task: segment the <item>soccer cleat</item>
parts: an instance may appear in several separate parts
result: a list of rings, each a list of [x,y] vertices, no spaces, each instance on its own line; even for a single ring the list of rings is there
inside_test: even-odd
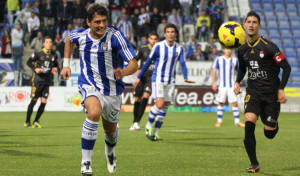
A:
[[[140,130],[140,126],[138,122],[136,122],[133,124],[134,130]]]
[[[216,122],[215,126],[217,127],[221,127],[222,123],[220,122]]]
[[[134,123],[133,123],[130,128],[129,130],[132,131],[134,130]]]
[[[92,176],[93,174],[93,173],[90,161],[88,161],[84,162],[81,166],[81,174],[84,176]]]
[[[162,140],[159,136],[160,135],[156,134],[153,136],[153,141],[157,141]]]
[[[259,165],[258,164],[256,165],[251,164],[249,168],[246,169],[246,172],[251,173],[257,173],[261,171]]]
[[[235,124],[235,126],[241,127],[245,127],[245,124],[240,121],[240,122]]]
[[[148,134],[148,136],[152,136],[152,128],[145,128],[146,137]]]
[[[31,128],[33,126],[29,123],[31,122],[24,122],[24,127],[29,128]]]
[[[109,173],[114,173],[116,171],[117,165],[117,160],[115,155],[113,154],[109,155],[106,155],[107,163],[107,169]]]
[[[33,127],[34,128],[42,128],[42,127],[39,122],[34,122]]]

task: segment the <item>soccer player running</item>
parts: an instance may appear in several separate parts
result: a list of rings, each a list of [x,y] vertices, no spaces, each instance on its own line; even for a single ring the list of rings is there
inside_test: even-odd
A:
[[[284,89],[289,77],[291,69],[290,66],[285,57],[275,44],[259,35],[259,31],[261,28],[259,15],[253,11],[250,11],[246,16],[244,25],[248,38],[247,42],[239,48],[237,54],[240,66],[235,84],[234,92],[239,95],[240,91],[240,83],[244,77],[246,72],[246,67],[248,70],[248,76],[244,109],[245,107],[245,133],[244,144],[251,163],[250,167],[245,170],[248,172],[253,173],[260,172],[259,162],[257,160],[256,154],[255,125],[259,116],[264,124],[264,135],[270,139],[274,138],[279,129],[278,122],[278,118],[280,110],[280,103],[285,103],[287,100],[285,96]],[[278,76],[281,67],[282,71],[283,69],[281,81]]]
[[[52,44],[52,39],[49,37],[44,37],[43,49],[39,51],[33,53],[27,62],[27,64],[34,72],[32,76],[32,82],[31,101],[29,105],[28,105],[26,121],[25,120],[24,126],[28,128],[42,128],[41,123],[40,125],[39,120],[44,111],[49,93],[49,87],[53,77],[51,73],[57,73],[58,67],[57,57],[55,53],[51,52]],[[41,96],[41,103],[39,107],[33,124],[32,125],[30,119],[35,105],[37,101]]]
[[[219,103],[217,111],[217,115],[218,119],[217,123],[214,125],[217,127],[221,127],[222,123],[222,118],[224,110],[224,106],[227,96],[228,98],[228,102],[233,104],[232,105],[232,111],[234,116],[235,122],[235,126],[245,127],[245,123],[244,125],[240,120],[239,111],[237,100],[237,95],[235,95],[233,89],[235,81],[235,74],[239,67],[238,59],[236,57],[232,57],[232,51],[233,50],[224,48],[224,55],[216,58],[213,65],[212,78],[212,87],[213,91],[218,92],[216,99]],[[219,83],[217,87],[216,80],[216,76],[218,70],[218,72]]]
[[[135,97],[134,110],[133,109],[134,119],[132,126],[131,124],[130,130],[140,130],[140,121],[143,115],[148,102],[148,100],[152,92],[151,81],[152,74],[155,66],[154,63],[155,63],[155,59],[154,59],[149,67],[141,77],[140,80],[142,80],[138,83],[133,92]],[[158,34],[154,32],[150,32],[148,36],[148,40],[149,44],[147,45],[142,46],[139,50],[136,57],[137,61],[141,60],[140,67],[140,69],[135,74],[139,74],[140,70],[147,60],[153,46],[158,40]]]
[[[80,56],[80,62],[81,72],[78,79],[79,89],[83,100],[82,105],[87,109],[87,117],[83,124],[81,142],[82,140],[82,152],[81,171],[82,175],[92,175],[92,154],[94,146],[98,133],[97,133],[99,121],[101,115],[105,136],[105,150],[108,173],[115,173],[117,164],[115,151],[115,147],[118,141],[119,131],[117,124],[119,119],[121,104],[121,95],[124,89],[123,77],[135,73],[138,68],[134,51],[131,45],[120,31],[116,28],[112,26],[108,26],[108,9],[100,3],[92,3],[87,10],[87,19],[88,29],[76,29],[72,31],[66,42],[65,47],[63,69],[61,74],[65,80],[69,78],[71,74],[69,59],[71,55],[74,43],[79,48]],[[128,62],[128,67],[123,69],[124,61]]]
[[[183,46],[175,42],[177,35],[177,30],[175,24],[167,24],[164,29],[164,35],[166,39],[162,41],[155,44],[152,49],[150,55],[133,84],[135,88],[141,80],[140,80],[142,76],[149,67],[154,59],[155,61],[155,68],[152,75],[152,83],[153,97],[155,100],[155,105],[151,109],[149,115],[148,121],[145,129],[147,138],[151,140],[156,141],[161,140],[158,134],[158,132],[162,125],[168,108],[173,99],[175,84],[176,64],[179,60],[181,66],[181,70],[184,78],[184,81],[188,83],[194,83],[194,81],[188,80],[187,74],[187,70],[184,58],[184,51]],[[153,123],[155,120],[154,129],[153,128]]]

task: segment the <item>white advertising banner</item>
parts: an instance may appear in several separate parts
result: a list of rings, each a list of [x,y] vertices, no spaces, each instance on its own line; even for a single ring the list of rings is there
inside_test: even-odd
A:
[[[81,100],[82,100],[77,87],[50,87],[50,90],[48,99],[47,104],[45,108],[46,111],[82,111]],[[27,108],[31,100],[30,95],[31,91],[31,87],[11,87],[7,88],[3,87],[0,87],[0,112],[7,111],[27,111]],[[34,109],[35,111],[38,109],[40,102],[38,102]]]
[[[180,64],[177,64],[176,73],[177,71],[176,80],[176,85],[200,86],[211,86],[212,82],[212,80],[211,75],[213,62],[209,61],[187,61],[186,64],[188,71],[188,79],[195,81],[196,83],[192,84],[184,82],[183,76],[181,72]],[[75,60],[71,61],[70,65],[71,71],[71,76],[67,82],[67,86],[70,87],[77,87],[77,83],[78,77],[80,73],[80,60],[76,59],[78,60]],[[135,73],[134,75],[130,75],[123,78],[123,82],[127,84],[132,84],[136,77]]]

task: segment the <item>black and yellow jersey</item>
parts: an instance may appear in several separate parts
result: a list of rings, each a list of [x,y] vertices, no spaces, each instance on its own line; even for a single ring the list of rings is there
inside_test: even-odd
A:
[[[238,48],[237,52],[237,56],[239,61],[239,72],[237,76],[236,82],[241,82],[246,72],[246,67],[248,71],[248,77],[246,90],[255,93],[265,93],[278,91],[278,89],[283,89],[287,83],[290,72],[290,66],[287,61],[284,55],[276,45],[270,41],[261,36],[253,43],[246,42],[245,44]],[[283,74],[281,82],[279,76],[280,68],[283,68]]]
[[[56,54],[51,52],[47,53],[45,49],[43,49],[39,51],[33,53],[27,62],[27,65],[34,71],[35,71],[35,68],[41,68],[43,69],[42,73],[38,74],[37,74],[34,72],[33,76],[32,80],[35,82],[43,83],[46,84],[50,84],[51,82],[51,71],[53,67],[58,67],[57,58]]]
[[[146,62],[150,54],[152,48],[151,48],[150,44],[146,45],[145,45],[141,47],[138,51],[136,58],[137,61],[142,60],[140,61],[140,65],[139,69],[141,69]],[[149,77],[149,76],[151,77],[154,70],[155,65],[154,62],[155,64],[155,59],[154,59],[149,67],[142,76]]]

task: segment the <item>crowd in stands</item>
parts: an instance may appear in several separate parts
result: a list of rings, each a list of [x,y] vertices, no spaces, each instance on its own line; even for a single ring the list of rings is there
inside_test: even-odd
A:
[[[0,2],[7,8],[0,13],[0,24],[6,24],[0,30],[2,35],[1,42],[1,56],[4,58],[13,58],[15,65],[15,70],[23,70],[22,62],[23,48],[28,45],[33,52],[42,49],[43,37],[50,36],[54,42],[53,48],[61,61],[64,51],[64,43],[71,31],[77,28],[87,28],[86,21],[86,9],[92,3],[104,3],[109,9],[110,13],[109,24],[115,26],[121,30],[136,50],[147,43],[147,37],[150,31],[157,31],[160,40],[164,40],[164,28],[167,23],[174,23],[178,29],[178,37],[177,41],[184,45],[186,49],[186,59],[189,61],[195,60],[204,61],[213,61],[215,57],[221,55],[221,49],[217,40],[217,33],[218,27],[222,24],[224,16],[227,10],[227,6],[223,4],[221,0],[73,0],[9,0]],[[185,24],[193,27],[187,34],[184,28]],[[78,50],[73,53],[73,58],[79,58]]]

